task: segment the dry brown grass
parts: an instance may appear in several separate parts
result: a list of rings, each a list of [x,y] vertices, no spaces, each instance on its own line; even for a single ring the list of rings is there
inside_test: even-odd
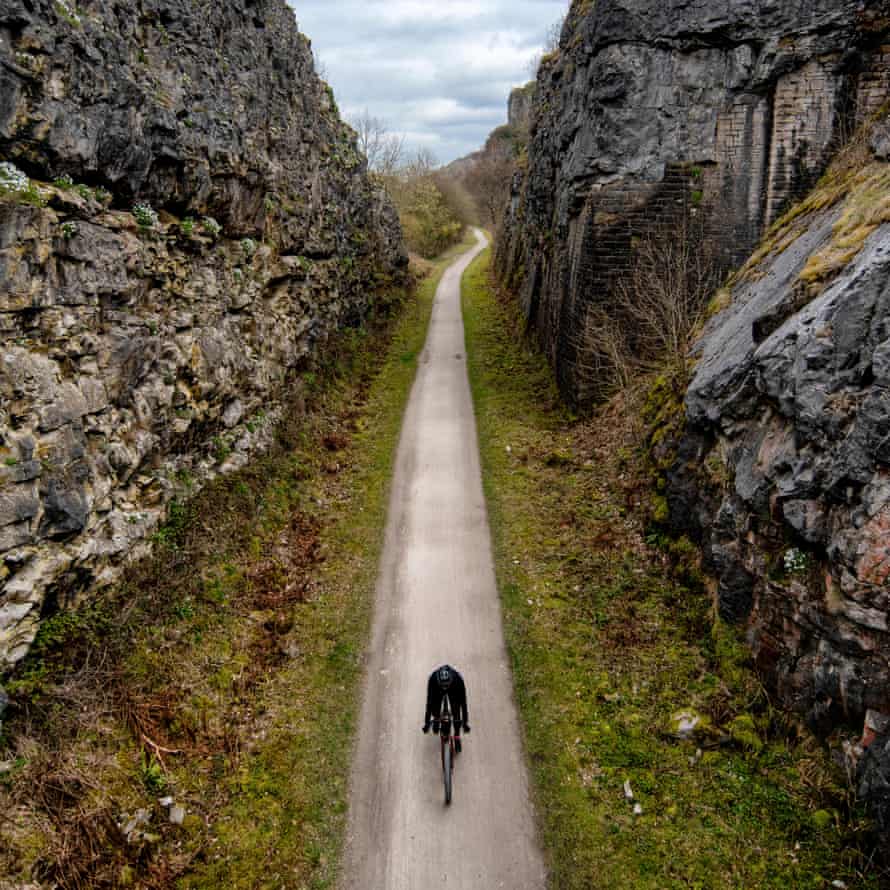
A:
[[[117,589],[52,627],[12,683],[13,707],[0,756],[21,765],[0,778],[0,810],[16,816],[0,824],[0,874],[18,875],[25,862],[37,880],[63,888],[111,888],[134,882],[145,888],[171,888],[203,849],[202,830],[193,835],[168,824],[156,801],[173,784],[200,824],[210,824],[229,798],[227,782],[262,735],[263,715],[253,706],[263,683],[297,651],[296,617],[314,592],[318,570],[324,560],[319,534],[330,518],[318,504],[334,498],[353,459],[349,445],[361,419],[373,378],[385,356],[389,322],[383,321],[374,339],[364,341],[365,358],[353,360],[349,338],[329,353],[330,377],[353,375],[335,387],[299,384],[292,400],[293,414],[281,423],[278,446],[235,476],[219,479],[174,513],[174,522],[159,534],[154,557],[133,565]],[[129,843],[114,818],[142,807],[151,811],[153,843]]]

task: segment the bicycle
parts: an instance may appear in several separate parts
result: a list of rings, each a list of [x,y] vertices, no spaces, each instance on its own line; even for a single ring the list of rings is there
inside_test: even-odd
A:
[[[453,721],[449,699],[446,693],[442,701],[439,723],[439,732],[441,743],[441,760],[442,764],[445,798],[445,804],[450,805],[452,797],[452,790],[455,750],[455,738],[452,732]]]

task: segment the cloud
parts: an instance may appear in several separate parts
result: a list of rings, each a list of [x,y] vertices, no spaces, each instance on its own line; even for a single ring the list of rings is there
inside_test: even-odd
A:
[[[327,0],[288,0],[294,9],[301,31],[311,39],[346,118],[366,110],[385,121],[391,130],[405,134],[409,148],[432,148],[442,164],[479,148],[491,130],[506,121],[506,105],[510,89],[529,80],[528,62],[542,47],[548,28],[566,12],[568,0],[399,0],[348,0],[334,4]]]

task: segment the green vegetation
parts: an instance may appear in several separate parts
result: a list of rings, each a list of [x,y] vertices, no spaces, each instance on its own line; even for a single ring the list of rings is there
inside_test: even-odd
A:
[[[133,215],[140,229],[147,230],[155,228],[158,223],[158,216],[156,211],[148,204],[143,202],[135,204],[132,209]]]
[[[850,818],[845,785],[820,747],[785,715],[773,710],[733,629],[715,621],[690,542],[670,540],[644,524],[651,485],[637,434],[619,397],[588,420],[577,420],[561,404],[542,356],[522,341],[522,326],[511,301],[500,302],[491,289],[484,254],[464,276],[464,304],[470,374],[478,421],[484,478],[509,650],[542,834],[554,889],[591,890],[618,882],[634,888],[826,888],[841,880],[848,889],[878,886],[859,872],[865,865],[856,848],[859,825]]]
[[[356,722],[361,664],[382,539],[393,458],[405,401],[413,380],[444,258],[395,319],[384,315],[328,345],[325,361],[303,374],[294,391],[294,411],[279,424],[277,447],[239,472],[219,479],[189,501],[171,502],[167,524],[154,532],[155,556],[136,565],[113,592],[80,611],[61,614],[43,625],[37,644],[11,687],[16,718],[7,723],[0,759],[17,765],[0,784],[0,811],[9,814],[0,835],[0,874],[26,882],[36,876],[60,886],[140,886],[198,888],[331,888],[336,877],[345,823],[349,761]],[[143,811],[150,814],[144,841],[127,844],[114,825]],[[160,795],[169,796],[186,811],[181,825],[171,823]]]
[[[58,14],[70,25],[74,27],[82,27],[81,10],[74,4],[66,0],[56,0],[55,7]]]
[[[215,218],[207,216],[202,218],[201,224],[201,228],[204,233],[215,239],[219,236],[222,230],[222,227]]]
[[[425,258],[433,258],[462,239],[464,225],[447,199],[445,194],[430,172],[418,171],[407,171],[393,177],[387,177],[387,189],[397,207],[405,238],[410,250]]]
[[[46,206],[46,197],[37,184],[33,181],[22,171],[10,162],[2,161],[0,165],[0,199],[7,198],[19,203],[28,204],[38,207]]]

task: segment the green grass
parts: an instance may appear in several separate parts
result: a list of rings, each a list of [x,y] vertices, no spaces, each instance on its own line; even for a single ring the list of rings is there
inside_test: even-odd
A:
[[[449,261],[473,242],[469,239],[436,264],[396,319],[344,335],[327,349],[328,360],[304,375],[292,415],[282,422],[274,452],[171,507],[169,523],[154,534],[155,555],[135,566],[117,588],[79,611],[45,622],[37,643],[9,686],[18,718],[5,722],[0,757],[17,765],[0,783],[0,811],[13,814],[0,825],[0,873],[26,881],[35,874],[64,886],[96,886],[132,885],[195,888],[328,888],[336,879],[346,819],[348,774],[357,716],[359,686],[397,438],[439,279]],[[110,820],[143,808],[150,813],[153,842],[128,846],[107,829]],[[172,826],[157,797],[170,794],[187,812],[182,827]]]
[[[476,406],[486,495],[493,534],[498,582],[540,828],[554,888],[580,890],[620,885],[636,888],[823,888],[840,879],[850,888],[878,886],[859,873],[858,824],[847,817],[845,790],[824,753],[801,729],[795,743],[787,739],[791,721],[773,710],[748,665],[746,652],[728,628],[713,625],[710,602],[690,558],[691,544],[647,537],[635,506],[644,499],[642,458],[620,429],[627,425],[614,408],[584,421],[572,417],[560,403],[543,357],[523,342],[513,303],[498,300],[489,285],[487,252],[473,264],[464,277],[464,306],[470,376]],[[671,717],[682,708],[702,714],[706,727],[695,741],[680,741],[671,734]],[[635,799],[625,800],[624,782],[629,782]]]

